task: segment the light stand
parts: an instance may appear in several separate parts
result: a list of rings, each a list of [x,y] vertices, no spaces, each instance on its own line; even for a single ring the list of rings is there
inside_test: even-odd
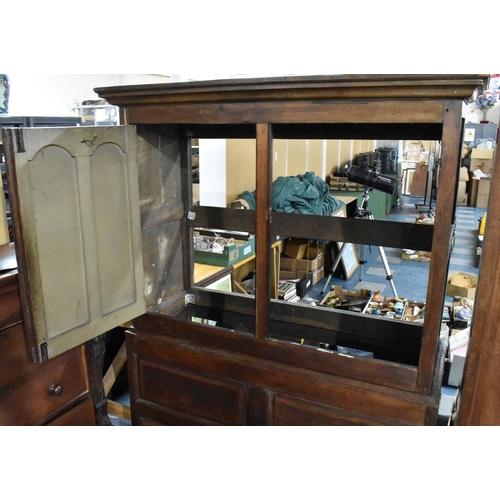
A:
[[[368,209],[369,194],[373,189],[365,186],[364,194],[362,200],[361,206],[357,208],[355,218],[367,218],[370,220],[374,220],[373,214]],[[394,283],[392,274],[389,267],[384,248],[381,246],[378,247],[380,255],[386,274],[386,279],[390,282],[394,297],[398,297],[398,295]],[[349,243],[345,242],[342,245],[334,263],[330,274],[321,292],[322,295],[325,292],[346,248]],[[363,266],[366,262],[364,259],[365,245],[361,245],[360,254],[360,264],[359,281],[362,281]]]

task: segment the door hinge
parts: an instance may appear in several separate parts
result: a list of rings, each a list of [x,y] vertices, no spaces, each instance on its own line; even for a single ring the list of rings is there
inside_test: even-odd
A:
[[[195,299],[194,294],[186,294],[185,297],[185,305],[192,304],[196,303],[195,302]]]
[[[47,342],[44,342],[40,344],[40,350],[41,358],[42,362],[45,362],[49,360],[48,351],[48,347]]]
[[[25,149],[24,138],[23,130],[20,128],[16,128],[15,131],[16,140],[17,150],[18,153],[22,153],[26,151]]]

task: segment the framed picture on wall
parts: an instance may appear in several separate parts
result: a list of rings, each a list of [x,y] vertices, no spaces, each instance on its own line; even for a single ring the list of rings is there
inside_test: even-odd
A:
[[[353,243],[347,243],[342,255],[341,259],[341,263],[344,273],[345,279],[349,280],[360,265],[355,246]],[[331,215],[337,217],[346,217],[346,213],[345,208],[341,208]],[[335,242],[337,246],[339,252],[340,252],[345,242]]]
[[[8,78],[6,74],[0,74],[0,114],[8,114],[9,94],[9,82]]]

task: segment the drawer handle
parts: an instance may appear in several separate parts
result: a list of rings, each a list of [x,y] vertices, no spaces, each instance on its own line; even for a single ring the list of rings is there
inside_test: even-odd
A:
[[[52,395],[59,396],[62,394],[63,390],[62,386],[54,384],[49,387],[49,395]]]

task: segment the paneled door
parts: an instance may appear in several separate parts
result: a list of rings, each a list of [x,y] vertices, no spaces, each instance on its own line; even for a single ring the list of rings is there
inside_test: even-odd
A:
[[[145,312],[143,292],[143,270],[140,231],[139,192],[136,159],[136,132],[133,126],[118,127],[12,128],[3,130],[9,186],[11,193],[17,255],[24,311],[32,357],[36,362],[49,359],[89,340]]]

